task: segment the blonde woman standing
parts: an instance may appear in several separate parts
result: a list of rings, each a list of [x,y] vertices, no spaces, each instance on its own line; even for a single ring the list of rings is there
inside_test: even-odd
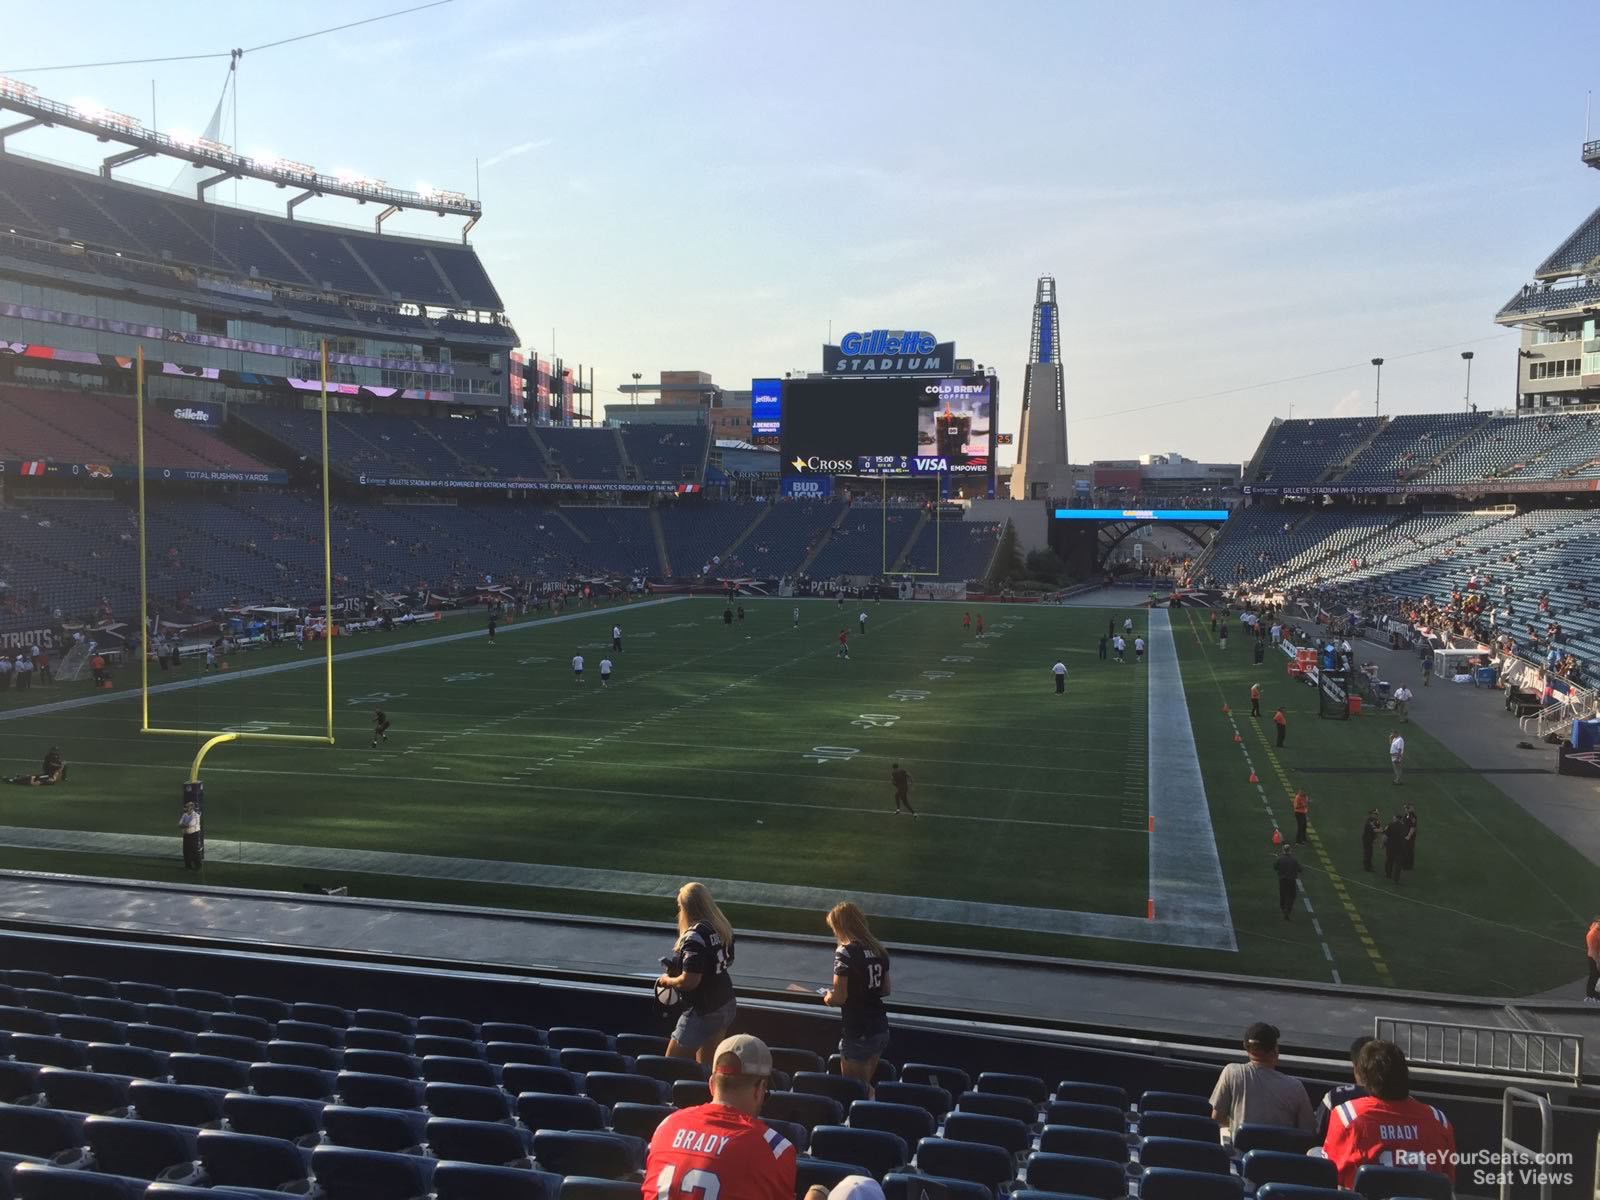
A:
[[[702,882],[685,883],[677,895],[677,924],[679,935],[672,958],[672,965],[657,981],[657,986],[676,990],[688,1003],[668,1042],[667,1057],[696,1059],[709,1068],[713,1062],[715,1049],[736,1016],[736,1002],[729,969],[734,957],[734,937],[729,923]]]
[[[842,901],[830,910],[825,921],[838,942],[834,958],[832,987],[822,995],[824,1004],[842,1009],[842,1027],[839,1047],[842,1075],[862,1081],[871,1099],[876,1068],[889,1039],[888,1017],[883,1001],[890,993],[889,955],[871,932],[863,913],[854,902]]]

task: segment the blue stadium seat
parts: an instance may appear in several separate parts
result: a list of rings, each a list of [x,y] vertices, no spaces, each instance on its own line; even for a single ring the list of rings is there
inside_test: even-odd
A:
[[[323,1110],[323,1128],[329,1143],[353,1148],[389,1152],[416,1152],[425,1143],[427,1114],[418,1111],[371,1107],[359,1108],[342,1105],[326,1105]]]
[[[147,1186],[145,1180],[108,1174],[100,1174],[45,1164],[21,1163],[14,1168],[9,1181],[8,1196],[14,1194],[18,1200],[141,1200]]]
[[[1126,1164],[1130,1155],[1130,1146],[1124,1134],[1107,1130],[1057,1125],[1046,1125],[1040,1135],[1039,1149],[1043,1152],[1101,1159]]]
[[[1256,1200],[1356,1200],[1357,1193],[1343,1189],[1311,1187],[1296,1184],[1282,1183],[1270,1183],[1260,1186],[1255,1193]]]
[[[1008,1193],[1010,1200],[1097,1200],[1097,1198],[1080,1193],[1065,1193],[1029,1188],[1017,1188]]]
[[[230,1059],[206,1055],[177,1053],[169,1056],[168,1065],[172,1079],[176,1083],[209,1088],[242,1089],[249,1087],[248,1064]]]
[[[82,1145],[82,1126],[85,1118],[78,1114],[58,1111],[50,1109],[0,1104],[0,1152],[46,1159],[63,1151],[76,1149]]]
[[[614,1132],[638,1138],[648,1142],[662,1121],[674,1111],[670,1106],[626,1103],[615,1105],[610,1114],[610,1127]],[[523,1123],[533,1127],[524,1113]],[[519,1114],[524,1097],[518,1097]]]
[[[804,1048],[770,1046],[774,1068],[792,1076],[800,1072],[825,1072],[825,1061],[821,1055]]]
[[[128,1108],[128,1086],[131,1081],[123,1077],[46,1066],[39,1071],[37,1084],[47,1106],[64,1111],[120,1115]]]
[[[129,1023],[125,1029],[127,1044],[143,1047],[167,1053],[193,1053],[197,1051],[198,1038],[190,1032],[166,1026],[146,1023],[141,1021]],[[231,1054],[224,1057],[237,1057]]]
[[[874,1089],[874,1100],[882,1102],[916,1106],[925,1110],[937,1120],[943,1118],[953,1107],[953,1100],[950,1092],[936,1085],[908,1082],[903,1079],[898,1082],[879,1084]]]
[[[846,1108],[856,1100],[864,1100],[869,1098],[867,1086],[859,1080],[820,1072],[798,1072],[793,1075],[792,1090],[798,1093],[830,1097]]]
[[[897,1081],[898,1073],[895,1067],[885,1059],[880,1057],[874,1071],[874,1085],[886,1082]],[[842,1055],[835,1053],[829,1057],[826,1066],[827,1073],[837,1075],[842,1073]]]
[[[295,1041],[273,1040],[266,1045],[266,1058],[268,1062],[306,1067],[326,1071],[337,1071],[341,1065],[343,1053],[320,1044]]]
[[[37,1093],[37,1076],[39,1068],[31,1064],[0,1060],[0,1102],[13,1103]]]
[[[319,1102],[284,1097],[231,1093],[224,1098],[223,1109],[228,1128],[236,1132],[306,1144],[311,1144],[319,1140],[322,1123],[323,1105]]]
[[[704,1080],[707,1076],[706,1068],[693,1059],[668,1058],[661,1055],[647,1054],[635,1058],[635,1070],[640,1075],[669,1084],[681,1079]]]
[[[935,1137],[923,1139],[916,1148],[916,1165],[920,1171],[935,1175],[946,1175],[974,1181],[995,1189],[1010,1181],[1017,1174],[1013,1156],[996,1146]]]
[[[917,1106],[879,1101],[857,1101],[849,1108],[847,1120],[851,1128],[887,1131],[901,1137],[908,1146],[914,1146],[924,1137],[933,1136],[936,1131],[936,1120],[926,1109]]]
[[[953,1096],[971,1090],[971,1079],[968,1073],[958,1068],[924,1063],[904,1063],[900,1071],[900,1082],[914,1084],[926,1084],[942,1088]]]
[[[668,1085],[656,1079],[640,1075],[597,1070],[586,1073],[584,1087],[585,1092],[599,1103],[608,1107],[624,1102],[651,1104],[665,1104],[671,1096]]]
[[[608,1126],[607,1110],[590,1097],[536,1092],[523,1092],[516,1097],[516,1108],[519,1119],[529,1130],[586,1131],[605,1131]],[[645,1107],[637,1105],[626,1105],[630,1108]],[[631,1133],[633,1130],[618,1130]]]
[[[1319,1143],[1316,1134],[1290,1127],[1256,1124],[1244,1124],[1233,1130],[1233,1148],[1241,1154],[1257,1150],[1282,1152],[1292,1154],[1303,1154]]]
[[[606,1179],[583,1176],[568,1176],[563,1180],[560,1193],[561,1200],[640,1200],[642,1188],[639,1183],[626,1180]]]
[[[1043,1079],[1034,1076],[999,1072],[982,1072],[979,1077],[976,1090],[985,1093],[1018,1096],[1030,1101],[1036,1107],[1042,1104],[1048,1095],[1048,1089]]]
[[[428,1083],[424,1090],[424,1105],[432,1115],[466,1120],[487,1121],[503,1121],[511,1119],[510,1098],[500,1089],[471,1085],[444,1083]]]
[[[811,1131],[805,1127],[796,1123],[777,1119],[763,1114],[761,1119],[768,1128],[779,1134],[795,1146],[799,1155],[809,1152]]]
[[[336,1026],[296,1019],[289,1019],[278,1022],[275,1029],[275,1038],[282,1040],[309,1043],[336,1049],[342,1048],[344,1043],[344,1026]]]
[[[1074,1101],[1053,1100],[1045,1105],[1044,1124],[1049,1125],[1060,1125],[1123,1132],[1126,1128],[1125,1111],[1112,1105]]]
[[[1253,1189],[1271,1183],[1293,1184],[1307,1187],[1334,1188],[1338,1186],[1337,1171],[1333,1163],[1325,1158],[1307,1156],[1304,1152],[1296,1153],[1255,1148],[1245,1154],[1241,1166],[1241,1175]]]
[[[345,1071],[365,1074],[390,1076],[405,1079],[420,1079],[420,1066],[417,1060],[408,1054],[381,1050],[352,1050],[345,1051],[343,1066]]]
[[[112,981],[99,977],[79,975],[63,975],[59,981],[59,988],[81,997],[115,998],[119,993]]]
[[[191,1035],[183,1031],[169,1030],[168,1032],[178,1037],[191,1038],[191,1044],[184,1048],[215,1057],[228,1058],[247,1063],[266,1061],[265,1043],[250,1038],[212,1032]]]
[[[1011,1094],[970,1091],[961,1094],[956,1103],[956,1111],[1008,1117],[1033,1126],[1038,1120],[1038,1108],[1025,1098]]]
[[[896,1172],[887,1176],[881,1181],[886,1200],[921,1200],[925,1197],[939,1196],[946,1200],[993,1200],[994,1192],[985,1185],[968,1180],[934,1176],[909,1172]]]
[[[196,1034],[209,1031],[209,1015],[180,1005],[151,1003],[146,1005],[145,1016],[146,1023]]]
[[[1105,1159],[1044,1152],[1036,1152],[1028,1157],[1024,1175],[1027,1185],[1033,1189],[1106,1198],[1123,1197],[1129,1192],[1127,1173],[1122,1165]]]
[[[1231,1172],[1231,1157],[1221,1145],[1179,1138],[1157,1137],[1143,1137],[1139,1144],[1139,1161],[1142,1168],[1171,1168],[1195,1172],[1205,1172],[1225,1174]]]
[[[338,1006],[311,1002],[296,1002],[291,1004],[287,1020],[293,1022],[301,1022],[341,1030],[349,1025],[351,1016],[348,1010]]]
[[[213,1015],[232,1012],[233,998],[223,993],[208,989],[180,988],[174,990],[174,1000],[176,1004],[199,1010]]]
[[[335,1090],[340,1102],[345,1106],[362,1108],[421,1109],[423,1102],[423,1085],[418,1081],[386,1075],[355,1072],[347,1070],[336,1076]]]
[[[436,1200],[558,1200],[563,1177],[543,1171],[500,1167],[446,1161],[439,1163],[434,1172],[432,1183]]]
[[[1365,1200],[1392,1200],[1399,1197],[1414,1198],[1418,1200],[1452,1200],[1453,1189],[1447,1176],[1433,1172],[1412,1168],[1367,1165],[1357,1168],[1353,1190]]]
[[[48,973],[23,969],[9,969],[0,973],[0,978],[4,979],[7,985],[17,989],[57,989],[62,981],[58,977]]]
[[[54,1035],[57,1030],[57,1022],[51,1014],[24,1007],[0,1006],[0,1030],[44,1036]]]
[[[942,1135],[951,1140],[974,1142],[998,1146],[1015,1156],[1025,1153],[1031,1147],[1032,1135],[1029,1126],[1014,1118],[956,1111],[946,1118]]]
[[[443,1082],[495,1087],[501,1084],[499,1069],[481,1059],[450,1056],[424,1056],[421,1061],[421,1075],[426,1082]]]
[[[642,1141],[614,1133],[546,1130],[533,1135],[533,1155],[541,1168],[562,1175],[581,1175],[602,1178],[625,1178],[644,1168],[646,1147]]]
[[[415,1032],[416,1023],[413,1018],[405,1014],[388,1010],[368,1009],[356,1009],[350,1027],[378,1030],[409,1036]]]
[[[414,1046],[414,1039],[409,1035],[394,1031],[357,1027],[353,1027],[345,1032],[345,1046],[347,1050],[371,1050],[395,1053],[410,1056]]]
[[[610,1050],[575,1047],[564,1047],[559,1049],[559,1062],[563,1068],[578,1074],[586,1074],[597,1071],[629,1073],[633,1070],[633,1063],[622,1055]]]
[[[493,1041],[485,1044],[483,1056],[491,1063],[501,1065],[518,1064],[558,1068],[560,1064],[559,1052],[547,1046],[524,1042]]]
[[[1220,1128],[1212,1118],[1181,1113],[1163,1112],[1142,1113],[1139,1120],[1138,1131],[1141,1137],[1156,1137],[1179,1138],[1197,1141],[1220,1142]]]
[[[877,1180],[908,1163],[910,1158],[905,1140],[895,1134],[884,1131],[831,1125],[817,1127],[811,1131],[810,1151],[815,1157],[855,1165]]]
[[[435,1161],[422,1156],[390,1153],[339,1146],[321,1145],[312,1150],[311,1167],[318,1190],[326,1200],[415,1200],[430,1193]]]
[[[799,1124],[810,1130],[819,1125],[838,1125],[844,1121],[844,1106],[830,1096],[796,1092],[773,1091],[768,1093],[762,1111],[764,1116]],[[674,1105],[678,1105],[679,1089],[692,1085],[692,1081],[682,1081],[674,1087]]]
[[[114,1175],[153,1180],[169,1169],[192,1163],[196,1156],[196,1131],[145,1120],[127,1120],[90,1115],[84,1122],[83,1133],[95,1170]]]
[[[479,1035],[484,1043],[501,1042],[535,1045],[547,1045],[545,1031],[532,1025],[503,1022],[484,1022],[479,1028]]]
[[[1152,1168],[1144,1171],[1140,1177],[1139,1194],[1142,1200],[1239,1200],[1243,1195],[1243,1181],[1235,1175],[1198,1172],[1167,1168]]]
[[[233,1011],[259,1017],[273,1023],[290,1017],[290,1005],[282,1001],[271,998],[253,995],[239,995],[234,998]],[[129,998],[124,991],[124,998]]]
[[[502,1071],[502,1085],[511,1095],[529,1091],[553,1094],[581,1095],[580,1078],[557,1066],[509,1064]]]
[[[478,1027],[472,1022],[462,1018],[439,1016],[424,1016],[417,1019],[415,1033],[419,1036],[434,1036],[460,1038],[468,1040],[476,1040],[479,1036]]]
[[[288,1141],[224,1131],[202,1130],[197,1137],[197,1154],[208,1182],[215,1185],[284,1190],[286,1185],[302,1183],[308,1176],[307,1153]]]
[[[709,1103],[711,1099],[709,1086],[705,1081],[689,1080],[678,1080],[671,1085],[671,1102],[674,1108],[684,1108]],[[769,1093],[769,1111],[771,1097],[773,1093]]]
[[[312,1068],[282,1064],[257,1062],[249,1066],[248,1075],[251,1087],[260,1095],[320,1100],[333,1097],[335,1077],[333,1073]]]
[[[804,1196],[810,1187],[819,1185],[831,1190],[837,1184],[849,1176],[862,1174],[860,1168],[854,1164],[837,1162],[805,1155],[797,1157],[795,1195],[797,1200]]]
[[[181,1126],[198,1127],[218,1124],[222,1119],[222,1105],[226,1092],[221,1089],[135,1080],[129,1086],[129,1099],[135,1116],[141,1120]]]
[[[434,1035],[420,1034],[415,1037],[413,1053],[419,1057],[436,1056],[475,1059],[484,1059],[484,1046],[475,1040]]]
[[[125,1045],[127,1039],[126,1024],[103,1017],[91,1015],[62,1015],[57,1018],[57,1029],[60,1036],[78,1041],[111,1045]]]
[[[614,1040],[616,1050],[620,1053],[636,1059],[642,1056],[665,1056],[668,1045],[668,1038],[661,1036],[625,1032],[617,1035]]]
[[[117,998],[86,997],[83,1004],[85,1016],[98,1017],[116,1022],[122,1025],[143,1021],[143,1007],[133,1002]]]
[[[157,1004],[171,1005],[175,998],[173,992],[166,986],[138,981],[122,981],[117,986],[117,994],[120,998],[143,1005]]]
[[[1155,1090],[1147,1090],[1141,1094],[1138,1107],[1141,1114],[1158,1113],[1176,1113],[1187,1114],[1211,1119],[1212,1107],[1208,1097],[1194,1094]]]
[[[30,988],[16,990],[17,1001],[29,1009],[54,1015],[79,1014],[83,1012],[80,997],[68,992],[43,988]]]
[[[494,1165],[529,1165],[528,1135],[525,1131],[507,1124],[458,1120],[449,1118],[431,1117],[426,1124],[427,1144],[437,1158]]]

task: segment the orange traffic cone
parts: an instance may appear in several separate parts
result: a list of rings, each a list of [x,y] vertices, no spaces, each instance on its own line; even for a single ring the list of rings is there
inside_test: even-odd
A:
[[[1272,837],[1272,845],[1281,845],[1283,841],[1283,836],[1281,830],[1275,828]]]
[[[1223,715],[1230,715],[1230,708],[1225,702],[1222,706],[1222,711]]]
[[[1233,740],[1236,744],[1242,742],[1242,737],[1239,733],[1235,732],[1233,736]]]
[[[1258,784],[1259,780],[1255,772],[1252,770],[1249,776],[1248,782],[1251,784]]]

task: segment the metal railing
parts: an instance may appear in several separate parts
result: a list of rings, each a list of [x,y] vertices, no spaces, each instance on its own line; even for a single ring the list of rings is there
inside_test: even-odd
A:
[[[1576,1086],[1582,1083],[1582,1035],[1378,1017],[1374,1021],[1374,1037],[1396,1043],[1411,1064],[1465,1069],[1553,1080]]]
[[[1494,1168],[1499,1177],[1499,1200],[1509,1200],[1513,1181],[1521,1176],[1516,1165],[1533,1164],[1533,1179],[1537,1179],[1539,1200],[1550,1200],[1553,1176],[1553,1114],[1548,1097],[1510,1086],[1502,1095],[1501,1161]],[[1540,1131],[1540,1147],[1535,1150],[1516,1141],[1512,1136],[1514,1105],[1518,1102],[1534,1105],[1539,1115]]]

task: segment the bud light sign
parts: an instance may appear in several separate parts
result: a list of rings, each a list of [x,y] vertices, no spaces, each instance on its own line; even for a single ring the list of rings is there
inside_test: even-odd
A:
[[[781,482],[781,492],[783,496],[798,499],[828,499],[831,495],[833,480],[829,475],[804,476],[784,476]]]

